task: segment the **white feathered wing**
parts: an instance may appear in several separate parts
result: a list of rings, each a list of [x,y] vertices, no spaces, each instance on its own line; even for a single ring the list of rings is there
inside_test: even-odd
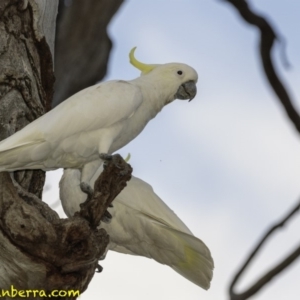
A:
[[[80,168],[88,161],[99,159],[99,151],[102,147],[104,152],[108,151],[113,141],[117,139],[122,128],[126,127],[126,122],[136,111],[141,104],[143,99],[139,88],[129,82],[123,81],[108,81],[87,88],[77,93],[62,103],[46,114],[29,124],[24,128],[7,139],[0,142],[0,171],[11,171],[19,169],[40,169],[49,170],[64,167],[73,167]]]
[[[110,240],[109,249],[122,253],[142,256],[152,258],[158,262],[169,266],[186,278],[197,285],[205,289],[209,288],[212,277],[214,265],[210,252],[206,245],[199,239],[195,237],[187,227],[177,216],[154,192],[150,185],[138,178],[132,177],[127,186],[115,199],[113,203],[114,207],[109,210],[112,215],[112,220],[110,224],[101,223],[101,227],[105,228],[110,236]],[[65,212],[68,216],[72,216],[74,212],[79,210],[79,204],[85,201],[86,195],[82,193],[79,186],[80,182],[80,171],[69,169],[65,171],[60,183],[60,195]]]

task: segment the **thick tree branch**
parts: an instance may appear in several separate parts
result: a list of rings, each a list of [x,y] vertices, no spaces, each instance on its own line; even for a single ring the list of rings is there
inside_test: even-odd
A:
[[[86,201],[80,205],[81,209],[80,212],[75,214],[76,215],[88,220],[91,225],[94,229],[98,227],[101,219],[109,206],[115,198],[122,190],[126,186],[126,182],[130,180],[131,176],[132,170],[131,166],[125,162],[119,154],[112,155],[112,160],[105,162],[104,169],[96,181],[94,185],[94,193],[92,197],[88,197]]]
[[[42,289],[47,293],[54,290],[78,290],[82,292],[86,289],[98,266],[98,261],[104,253],[109,241],[107,233],[103,230],[98,230],[95,225],[101,218],[113,196],[125,186],[124,178],[129,178],[130,168],[128,174],[124,177],[123,170],[116,167],[106,176],[116,175],[115,179],[104,176],[99,188],[108,189],[104,203],[99,210],[89,213],[68,219],[59,219],[58,215],[40,200],[45,174],[41,171],[21,171],[12,173],[0,172],[0,279],[1,289],[10,289],[12,284],[18,290]],[[53,41],[57,2],[56,0],[1,0],[0,8],[0,140],[13,134],[43,114],[50,108],[53,94],[53,69],[51,47],[48,43]],[[89,201],[97,209],[95,201],[99,198]],[[110,182],[109,186],[104,182]]]
[[[232,4],[238,11],[244,20],[250,24],[256,26],[259,30],[261,35],[260,44],[260,53],[263,67],[267,78],[270,84],[284,108],[290,120],[294,125],[300,134],[300,117],[298,113],[293,105],[291,98],[288,93],[286,89],[279,78],[275,70],[272,58],[271,52],[273,48],[274,42],[277,38],[276,34],[274,30],[271,26],[269,22],[263,17],[255,13],[250,9],[248,4],[246,0],[222,0]]]
[[[253,284],[249,289],[244,292],[239,294],[234,292],[234,289],[236,284],[251,262],[267,240],[277,229],[281,228],[295,215],[300,212],[300,201],[282,220],[274,225],[269,229],[255,248],[251,253],[245,262],[235,276],[229,288],[230,300],[244,300],[250,297],[258,291],[273,278],[286,268],[296,259],[300,256],[300,246],[295,249],[294,251],[278,264]]]

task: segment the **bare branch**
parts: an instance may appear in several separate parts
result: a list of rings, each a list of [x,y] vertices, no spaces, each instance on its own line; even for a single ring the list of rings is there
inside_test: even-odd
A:
[[[300,200],[295,207],[279,222],[274,225],[269,229],[255,248],[251,253],[245,262],[235,276],[230,286],[229,291],[231,300],[243,300],[247,299],[258,291],[274,277],[287,267],[296,259],[300,256],[300,244],[298,248],[297,248],[281,262],[268,272],[264,275],[258,280],[246,291],[242,293],[238,294],[234,292],[235,285],[247,268],[263,245],[270,236],[278,229],[283,227],[296,213],[300,211]]]
[[[246,0],[222,0],[228,2],[232,4],[238,11],[245,21],[252,25],[256,26],[260,31],[261,35],[260,46],[260,51],[262,63],[265,73],[270,84],[274,91],[284,108],[290,120],[294,125],[300,134],[300,117],[293,104],[290,96],[276,73],[272,59],[271,52],[275,41],[278,37],[268,21],[263,17],[255,13],[250,9]]]

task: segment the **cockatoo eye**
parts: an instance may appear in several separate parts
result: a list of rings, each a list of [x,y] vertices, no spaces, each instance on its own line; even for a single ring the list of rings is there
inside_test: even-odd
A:
[[[182,75],[184,73],[180,70],[178,71],[177,72],[178,75]]]

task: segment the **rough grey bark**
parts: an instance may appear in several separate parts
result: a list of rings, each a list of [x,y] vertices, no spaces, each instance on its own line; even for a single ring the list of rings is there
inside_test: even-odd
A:
[[[107,65],[112,43],[107,33],[107,25],[124,0],[90,0],[86,1],[74,0],[68,2],[70,6],[64,6],[64,1],[60,1],[57,27],[55,53],[55,75],[56,79],[53,106],[55,106],[78,91],[94,84],[105,76]]]
[[[2,140],[43,114],[50,105],[53,93],[53,68],[50,50],[42,33],[43,26],[49,31],[49,26],[38,18],[41,6],[34,2],[5,0],[0,2],[0,65],[1,69],[0,78],[0,139]],[[16,243],[27,227],[26,223],[22,223],[22,214],[27,215],[33,208],[27,205],[16,193],[8,173],[0,173],[0,209],[1,213],[0,228],[1,249],[0,254],[0,276],[1,288],[8,288],[12,284],[20,288],[28,287],[28,284],[36,282],[39,287],[40,282],[37,278],[43,279],[45,275],[45,267],[34,261]],[[45,178],[44,171],[28,171],[26,172],[16,172],[15,177],[17,181],[23,188],[34,196],[40,197]],[[55,6],[51,9],[48,4],[49,13],[55,16]]]
[[[103,194],[103,205],[99,207],[92,201],[99,201],[99,197],[90,199],[88,206],[98,207],[100,212],[86,212],[69,219],[60,220],[57,214],[40,200],[45,177],[44,172],[40,171],[19,171],[10,176],[8,172],[0,173],[0,279],[1,289],[10,289],[11,285],[20,290],[33,289],[44,289],[47,293],[53,290],[79,290],[83,292],[87,287],[97,268],[99,259],[103,254],[108,243],[108,236],[104,230],[97,230],[94,225],[99,222],[103,213],[111,201],[111,197]],[[52,62],[54,34],[54,24],[58,1],[54,0],[49,1],[45,0],[0,0],[0,140],[9,136],[46,112],[51,106],[54,79]],[[108,183],[107,193],[115,195],[126,185],[126,181],[130,178],[130,168],[125,164],[119,169],[121,162],[114,166],[115,160],[111,161],[113,172],[110,167],[104,174],[104,185]],[[112,179],[112,173],[120,175]],[[41,299],[41,297],[31,297],[30,298]]]

